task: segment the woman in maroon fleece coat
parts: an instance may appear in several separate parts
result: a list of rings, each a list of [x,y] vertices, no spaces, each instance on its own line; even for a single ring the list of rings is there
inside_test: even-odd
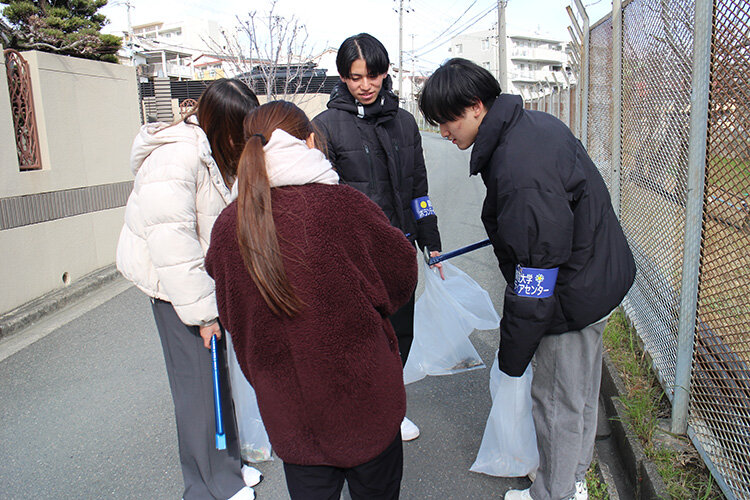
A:
[[[319,149],[306,114],[290,103],[278,101],[263,105],[246,118],[245,131],[248,141],[238,167],[238,199],[223,210],[213,229],[205,267],[214,279],[221,323],[231,334],[240,366],[257,393],[259,408],[272,445],[284,464],[288,487],[293,499],[338,498],[346,477],[353,498],[398,498],[402,466],[400,427],[406,404],[398,345],[388,317],[409,300],[418,278],[414,248],[397,228],[392,227],[380,208],[357,190],[338,184],[338,177]]]

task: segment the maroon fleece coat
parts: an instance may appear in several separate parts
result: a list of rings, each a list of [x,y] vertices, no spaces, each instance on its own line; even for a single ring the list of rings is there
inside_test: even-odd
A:
[[[244,266],[236,236],[237,202],[230,203],[214,224],[206,262],[207,271],[215,280],[220,321],[232,336],[238,362],[257,394],[260,412],[274,450],[284,462],[300,465],[325,465],[348,468],[365,463],[380,454],[396,437],[407,406],[396,337],[388,317],[409,300],[418,280],[415,249],[398,229],[392,227],[380,208],[357,190],[343,185],[312,184],[271,189],[273,215],[286,273],[299,298],[306,304],[302,312],[293,318],[273,315]]]

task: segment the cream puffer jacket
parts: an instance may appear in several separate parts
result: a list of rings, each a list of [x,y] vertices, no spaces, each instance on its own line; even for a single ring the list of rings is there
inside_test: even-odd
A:
[[[204,259],[209,245],[211,230],[216,219],[232,197],[211,154],[210,145],[204,132],[193,118],[191,124],[181,122],[171,126],[161,123],[144,125],[135,139],[131,151],[131,168],[135,176],[134,186],[125,210],[125,222],[118,242],[116,260],[118,270],[148,296],[171,302],[182,322],[188,325],[203,325],[218,318],[213,279],[205,272]]]

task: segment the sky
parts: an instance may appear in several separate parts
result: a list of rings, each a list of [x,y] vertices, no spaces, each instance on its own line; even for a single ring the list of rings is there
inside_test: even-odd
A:
[[[287,18],[294,16],[307,27],[310,53],[317,53],[329,47],[337,48],[346,37],[362,32],[368,32],[383,42],[393,63],[398,61],[399,17],[397,12],[399,0],[328,0],[321,2],[306,0],[277,0],[275,12]],[[414,48],[417,55],[417,68],[424,71],[437,66],[451,55],[448,51],[450,37],[463,32],[467,33],[493,28],[497,21],[497,0],[404,0],[403,51],[410,52]],[[132,21],[134,25],[160,20],[165,22],[176,21],[189,17],[212,19],[226,26],[237,25],[236,17],[247,18],[248,11],[256,11],[260,14],[268,13],[272,0],[130,0]],[[567,29],[571,22],[564,8],[572,4],[572,0],[508,0],[506,10],[507,34],[536,32],[565,41],[569,40]],[[109,18],[111,24],[103,31],[118,34],[127,30],[127,13],[126,0],[111,0],[100,12]],[[592,25],[611,11],[611,0],[583,0]],[[410,65],[412,60],[405,54],[404,65]]]

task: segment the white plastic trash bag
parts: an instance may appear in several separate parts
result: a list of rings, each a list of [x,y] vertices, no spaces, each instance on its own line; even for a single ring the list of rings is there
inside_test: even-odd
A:
[[[238,430],[241,456],[244,461],[254,463],[272,460],[272,448],[260,415],[255,392],[253,388],[244,376],[238,363],[229,332],[226,332],[227,354],[230,379]]]
[[[404,371],[404,383],[408,384],[422,379],[427,375],[448,375],[485,367],[479,355],[468,337],[475,329],[484,330],[499,328],[499,319],[488,293],[466,274],[450,263],[442,262],[443,270],[446,280],[442,280],[437,269],[433,270],[425,263],[425,291],[415,303],[414,330],[414,339]]]
[[[497,356],[490,371],[490,389],[492,400],[492,407],[477,457],[470,469],[472,471],[500,477],[522,477],[537,470],[539,461],[535,430],[532,415],[531,385],[533,376],[531,362],[521,377],[512,377],[499,370]]]

